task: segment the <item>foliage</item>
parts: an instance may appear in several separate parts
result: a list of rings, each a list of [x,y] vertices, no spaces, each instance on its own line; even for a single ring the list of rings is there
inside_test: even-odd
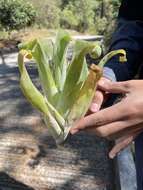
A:
[[[37,11],[36,24],[40,27],[44,27],[54,29],[52,28],[57,28],[59,27],[60,19],[60,1],[58,0],[46,0],[42,1],[36,0],[30,0],[30,1],[34,6]]]
[[[32,5],[33,4],[27,3],[23,0],[0,0],[0,24],[7,30],[20,29],[26,27],[26,26],[30,26],[35,20],[36,13]]]
[[[46,0],[42,1],[36,0],[0,0],[0,25],[8,30],[21,28],[31,24],[35,21],[35,27],[39,29],[43,28],[50,29],[54,29],[61,28],[73,30],[80,32],[97,35],[104,35],[107,43],[109,43],[112,33],[115,27],[117,15],[118,15],[118,9],[122,0],[51,0]],[[31,8],[25,8],[27,4],[27,6],[31,6],[29,2],[34,6]],[[34,8],[36,11],[36,19],[35,17],[35,13]],[[28,10],[24,13],[25,9]]]
[[[86,31],[91,27],[94,25],[94,21],[95,13],[94,15],[92,0],[76,0],[72,1],[69,1],[69,2],[64,8],[62,11],[61,15],[61,23],[62,27],[68,26],[69,29],[75,29],[81,32],[85,32]]]
[[[51,133],[57,142],[60,143],[64,141],[69,133],[69,129],[73,126],[75,121],[76,121],[85,115],[92,100],[95,93],[96,86],[97,82],[102,75],[102,68],[105,63],[116,54],[120,54],[119,58],[121,62],[126,61],[126,55],[124,50],[119,50],[111,52],[108,54],[100,61],[99,66],[93,65],[88,69],[85,57],[88,52],[93,58],[99,58],[102,52],[99,44],[85,41],[79,40],[73,42],[73,55],[71,61],[67,60],[67,52],[71,38],[67,32],[60,30],[57,36],[54,45],[51,40],[47,39],[36,39],[27,43],[21,45],[22,50],[19,53],[18,58],[18,62],[20,73],[20,85],[23,92],[26,97],[32,105],[36,108],[43,114],[45,122]],[[29,76],[24,63],[24,58],[32,59],[32,56],[35,61],[37,66],[41,84],[43,91],[42,93],[35,87]]]
[[[72,29],[76,29],[79,23],[77,17],[74,13],[74,8],[75,8],[72,3],[69,3],[63,10],[61,14],[61,18],[60,22],[61,20],[61,25],[63,28]]]
[[[104,35],[107,43],[108,43],[109,39],[110,41],[111,35],[115,26],[115,22],[118,14],[118,9],[120,5],[121,1],[122,0],[68,0],[70,1],[63,0],[62,2],[61,21],[61,25],[63,28],[74,29],[80,32],[87,32],[91,34],[95,34]]]
[[[122,0],[112,0],[113,8],[114,9],[113,12],[113,16],[116,18],[118,14],[118,10]]]
[[[104,35],[105,39],[106,46],[107,45],[108,45],[110,41],[111,37],[112,34],[116,24],[116,20],[118,13],[119,6],[120,4],[120,0],[98,0],[95,6],[95,10],[94,8],[95,14],[95,18],[94,23],[95,21],[95,27],[92,33],[94,32],[95,33],[100,35]]]

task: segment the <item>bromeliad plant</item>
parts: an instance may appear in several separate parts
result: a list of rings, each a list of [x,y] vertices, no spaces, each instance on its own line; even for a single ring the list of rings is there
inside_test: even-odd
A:
[[[89,69],[85,58],[86,54],[90,54],[93,58],[97,58],[101,56],[101,47],[96,43],[79,40],[73,42],[73,55],[71,61],[67,60],[67,56],[69,44],[72,40],[70,36],[66,31],[60,30],[57,35],[55,43],[51,40],[47,39],[36,39],[27,43],[21,45],[20,50],[18,57],[18,63],[20,74],[20,85],[23,92],[25,96],[33,106],[43,114],[45,123],[46,124],[57,143],[62,143],[66,138],[69,132],[69,129],[73,126],[75,121],[76,121],[85,115],[87,111],[95,93],[96,87],[98,81],[102,75],[102,68],[105,63],[111,58],[115,55],[120,54],[119,58],[121,62],[126,62],[126,54],[124,50],[119,50],[113,51],[106,55],[100,62],[98,66],[92,64]],[[35,62],[37,67],[41,85],[42,89],[42,93],[36,88],[31,80],[24,63],[25,58],[29,59],[33,58]]]

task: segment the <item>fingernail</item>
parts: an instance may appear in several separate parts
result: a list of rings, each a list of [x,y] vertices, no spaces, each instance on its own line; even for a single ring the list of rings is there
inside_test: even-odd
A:
[[[96,112],[100,109],[99,108],[98,104],[94,103],[93,102],[90,108],[90,109],[92,112]]]
[[[73,135],[75,134],[80,130],[78,129],[73,129],[71,131],[70,129],[70,133]]]

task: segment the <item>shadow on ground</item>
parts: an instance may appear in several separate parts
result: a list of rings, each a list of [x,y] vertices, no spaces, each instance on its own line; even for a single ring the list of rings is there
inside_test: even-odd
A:
[[[26,185],[22,184],[22,183],[17,181],[5,173],[4,172],[0,172],[0,183],[3,187],[1,188],[0,186],[0,190],[9,190],[7,189],[12,188],[12,190],[35,190],[33,188],[29,187]],[[20,186],[20,189],[19,188]]]
[[[46,190],[50,189],[61,190],[84,190],[82,189],[91,190],[114,190],[114,180],[113,163],[108,159],[107,154],[109,150],[109,144],[105,141],[91,135],[87,135],[83,133],[70,137],[63,147],[57,148],[53,139],[49,137],[47,129],[43,127],[42,121],[36,119],[40,116],[25,99],[19,87],[19,74],[16,62],[13,66],[9,66],[5,61],[0,66],[0,140],[0,168],[1,170],[0,179],[5,178],[7,184],[14,190],[10,184],[9,178],[12,178],[14,184],[18,184],[19,190],[32,190],[32,188],[39,190]],[[30,64],[28,70],[32,79],[40,89],[37,77],[37,72],[34,66]],[[30,187],[22,185],[24,184],[29,184]],[[34,119],[38,120],[38,123],[33,121]],[[2,183],[4,188],[5,182]],[[16,181],[20,181],[20,183]]]

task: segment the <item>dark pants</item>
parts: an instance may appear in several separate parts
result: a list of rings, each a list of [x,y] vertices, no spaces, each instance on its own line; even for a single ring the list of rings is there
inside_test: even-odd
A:
[[[135,159],[136,163],[137,177],[137,188],[138,186],[137,190],[143,190],[143,133],[141,134],[136,138],[135,143]]]

